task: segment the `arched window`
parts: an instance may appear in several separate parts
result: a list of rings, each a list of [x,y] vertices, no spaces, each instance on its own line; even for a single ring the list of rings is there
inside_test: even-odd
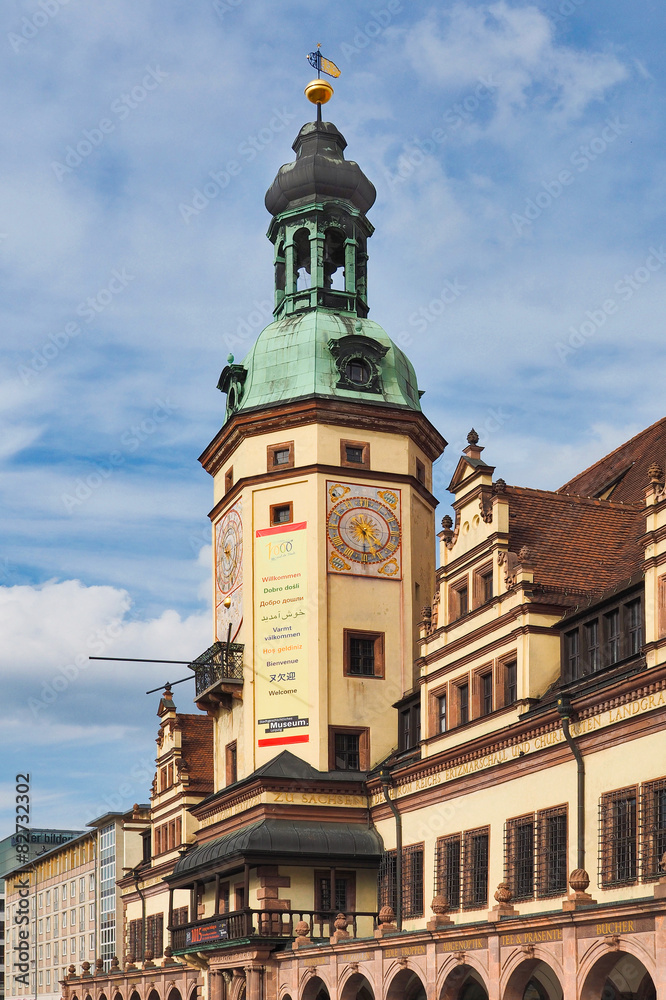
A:
[[[323,260],[324,274],[324,288],[331,289],[345,290],[345,237],[342,231],[334,227],[330,227],[325,230],[324,243],[324,256]]]
[[[294,278],[297,290],[305,289],[311,287],[311,260],[310,237],[309,231],[305,228],[298,229],[293,237],[294,249]]]

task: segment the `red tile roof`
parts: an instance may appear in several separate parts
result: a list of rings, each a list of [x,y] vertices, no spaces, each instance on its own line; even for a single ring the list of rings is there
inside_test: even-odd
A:
[[[518,487],[506,486],[505,492],[509,501],[509,550],[518,554],[524,545],[531,549],[535,583],[561,590],[570,587],[578,590],[600,592],[629,577],[640,568],[645,555],[637,540],[644,531],[644,508],[642,504],[624,504]]]
[[[182,751],[182,757],[186,763],[190,779],[190,789],[203,794],[210,794],[213,790],[213,721],[210,717],[201,715],[177,714],[177,720],[181,729]]]
[[[662,418],[575,477],[559,489],[559,493],[591,497],[598,496],[612,487],[608,497],[615,502],[642,502],[649,482],[647,470],[655,461],[666,469],[666,418]]]

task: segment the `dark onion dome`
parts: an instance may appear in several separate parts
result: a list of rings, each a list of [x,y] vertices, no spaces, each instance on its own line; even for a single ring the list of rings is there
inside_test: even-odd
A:
[[[297,154],[295,161],[281,166],[265,197],[266,208],[274,217],[289,208],[327,199],[346,200],[362,213],[366,213],[374,203],[376,196],[375,187],[354,161],[345,161],[343,152],[347,144],[343,136],[333,124],[328,122],[316,122],[303,125],[292,147]]]

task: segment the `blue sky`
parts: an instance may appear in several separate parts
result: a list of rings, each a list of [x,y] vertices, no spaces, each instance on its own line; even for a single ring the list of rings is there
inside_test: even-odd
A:
[[[435,475],[440,500],[471,425],[479,431],[487,459],[507,482],[553,488],[663,414],[666,260],[664,143],[664,8],[647,0],[638,13],[620,0],[552,0],[481,2],[318,2],[247,0],[87,4],[80,0],[6,0],[1,12],[0,207],[2,350],[0,377],[2,541],[0,573],[3,768],[0,805],[10,832],[15,771],[33,773],[34,825],[73,828],[104,811],[147,799],[154,749],[156,697],[143,694],[181,669],[88,662],[87,655],[195,657],[211,642],[209,521],[213,486],[196,459],[222,424],[224,399],[215,386],[230,349],[240,360],[270,316],[273,263],[263,197],[279,165],[292,159],[291,142],[311,112],[302,90],[312,74],[304,57],[317,43],[343,70],[327,113],[348,139],[348,157],[357,160],[378,189],[368,278],[371,314],[407,352],[419,373],[425,411],[451,444]],[[189,710],[191,687],[176,688],[179,708]]]

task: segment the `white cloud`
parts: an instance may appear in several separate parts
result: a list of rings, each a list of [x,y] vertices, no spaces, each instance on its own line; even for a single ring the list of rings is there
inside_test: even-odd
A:
[[[496,139],[530,107],[542,120],[547,116],[561,127],[582,114],[591,102],[601,100],[609,88],[627,78],[628,70],[612,52],[591,52],[573,48],[557,41],[552,23],[544,13],[533,6],[514,7],[502,0],[496,3],[483,3],[473,7],[465,3],[455,3],[448,9],[429,12],[427,16],[404,32],[405,47],[415,70],[421,77],[457,93],[472,92],[480,80],[496,88],[496,113],[491,131]]]

